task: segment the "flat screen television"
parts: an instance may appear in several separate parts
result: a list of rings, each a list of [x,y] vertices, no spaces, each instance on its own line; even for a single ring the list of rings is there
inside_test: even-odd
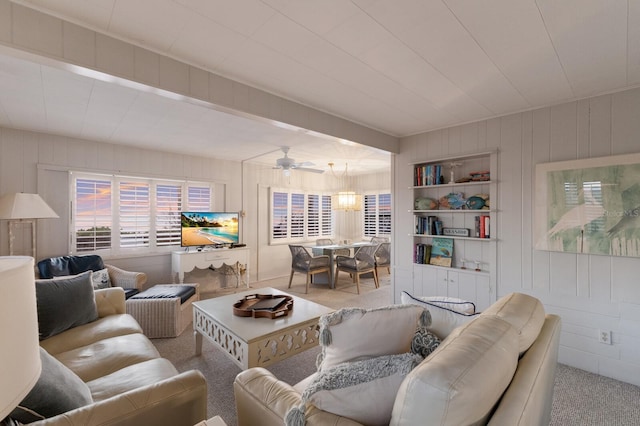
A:
[[[239,243],[239,212],[181,212],[181,246],[185,247],[215,245],[227,245]]]

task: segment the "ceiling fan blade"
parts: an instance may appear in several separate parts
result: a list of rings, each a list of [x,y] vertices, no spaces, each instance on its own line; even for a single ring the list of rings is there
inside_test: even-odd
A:
[[[298,171],[302,171],[316,173],[320,173],[318,174],[324,173],[324,170],[320,169],[307,168],[303,167],[296,167],[295,170]]]
[[[308,167],[315,166],[315,164],[311,162],[307,161],[303,162],[301,162],[292,164],[292,167],[297,168],[304,167]]]

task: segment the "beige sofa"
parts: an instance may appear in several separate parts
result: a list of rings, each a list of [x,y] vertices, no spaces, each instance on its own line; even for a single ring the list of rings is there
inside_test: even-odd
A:
[[[89,388],[93,403],[32,424],[37,425],[172,425],[193,425],[207,418],[207,387],[205,379],[199,371],[178,372],[168,360],[162,358],[134,318],[126,313],[124,289],[115,287],[95,291],[98,319],[89,323],[75,327],[41,341],[41,347],[75,373]]]
[[[561,322],[558,316],[545,313],[540,301],[528,295],[513,293],[500,299],[487,310],[453,331],[443,339],[438,348],[429,355],[404,378],[395,397],[390,425],[456,425],[479,424],[502,425],[544,425],[549,423],[551,410]],[[260,425],[282,425],[287,414],[291,409],[301,405],[301,395],[309,378],[293,386],[279,380],[265,369],[254,368],[241,372],[235,379],[234,388],[239,426]],[[306,425],[356,425],[361,423],[319,409],[307,403],[305,411]]]

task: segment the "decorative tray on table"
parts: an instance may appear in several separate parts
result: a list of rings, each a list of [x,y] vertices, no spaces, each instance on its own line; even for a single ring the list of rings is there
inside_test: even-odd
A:
[[[233,304],[233,314],[237,316],[258,318],[263,317],[272,319],[288,315],[289,311],[293,308],[293,298],[290,296],[266,294],[253,294],[247,296]]]

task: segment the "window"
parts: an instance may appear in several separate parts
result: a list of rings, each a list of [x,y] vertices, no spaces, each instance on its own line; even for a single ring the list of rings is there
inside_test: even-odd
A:
[[[320,196],[316,194],[310,194],[307,198],[307,232],[309,237],[318,237],[320,234],[320,201],[319,203]]]
[[[322,220],[320,225],[321,229],[321,236],[331,237],[333,234],[332,206],[332,199],[331,195],[322,195],[321,198],[322,202],[320,215]]]
[[[383,236],[391,236],[391,193],[380,193],[378,194],[364,194],[363,224],[364,237]]]
[[[111,248],[112,209],[111,204],[111,181],[99,179],[77,179],[75,186],[75,197],[76,201],[75,206],[74,224],[73,228],[75,237],[75,250],[79,252],[84,251],[90,251]]]
[[[117,176],[110,176],[72,173],[73,208],[72,225],[71,252],[83,252],[106,251],[113,253],[127,253],[140,248],[148,249],[179,246],[181,242],[180,213],[185,205],[189,211],[210,211],[212,203],[212,192],[210,184]]]
[[[331,237],[333,231],[333,218],[331,208],[331,196],[327,195],[296,190],[289,190],[271,189],[271,243],[280,242],[285,243],[323,236]]]
[[[180,214],[182,207],[182,186],[177,184],[158,184],[156,187],[156,246],[163,246],[179,245],[181,241],[180,226],[181,219]]]
[[[151,219],[150,184],[145,182],[127,181],[119,181],[119,223],[120,247],[149,247],[149,241],[151,225]]]

